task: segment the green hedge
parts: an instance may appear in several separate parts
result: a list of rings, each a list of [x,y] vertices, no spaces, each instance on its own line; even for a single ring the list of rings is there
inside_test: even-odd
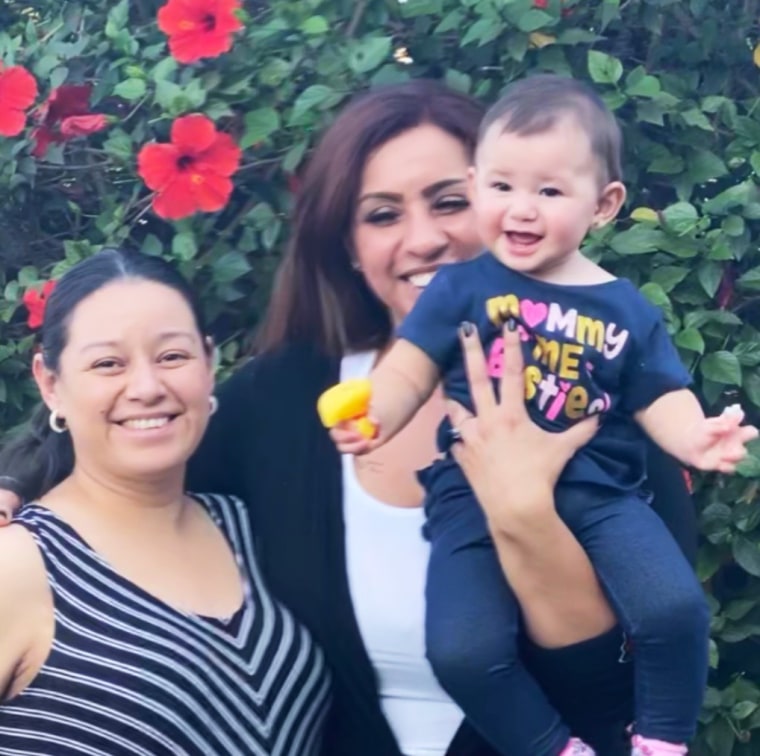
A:
[[[33,340],[21,302],[25,292],[106,244],[123,244],[176,259],[205,296],[227,365],[234,361],[263,308],[285,235],[295,177],[319,131],[352,94],[366,87],[421,76],[436,77],[490,101],[507,81],[539,69],[591,78],[625,126],[629,202],[618,224],[590,240],[588,252],[616,273],[630,277],[667,313],[673,334],[711,412],[740,400],[753,423],[760,421],[760,197],[759,0],[534,0],[246,0],[230,52],[189,64],[176,62],[156,21],[160,1],[6,0],[0,11],[0,60],[8,67],[20,64],[33,73],[39,88],[36,107],[20,135],[0,139],[0,288],[0,428],[9,429],[23,416],[34,394],[26,377]],[[703,536],[699,566],[714,608],[711,680],[696,754],[760,754],[760,508],[756,502],[760,470],[760,449],[733,479],[709,474],[695,480]],[[166,142],[176,117],[202,112],[243,149],[231,196],[222,210],[167,222],[153,213],[150,194],[137,172],[137,152],[150,141]],[[60,91],[46,113],[39,108],[55,87],[92,82],[90,97],[75,112],[107,115],[77,123],[89,135],[52,144],[41,157],[33,155],[32,129],[43,124],[54,138],[62,136]],[[0,124],[3,104],[0,72]]]

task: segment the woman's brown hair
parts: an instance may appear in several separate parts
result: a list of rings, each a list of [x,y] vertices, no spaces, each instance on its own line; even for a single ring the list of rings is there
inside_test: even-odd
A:
[[[460,141],[472,158],[483,109],[479,102],[432,80],[414,80],[401,84],[382,87],[364,94],[348,105],[325,133],[313,153],[296,200],[290,241],[275,281],[267,313],[257,340],[257,351],[265,351],[286,343],[305,342],[328,354],[337,356],[347,351],[384,347],[391,335],[391,324],[387,309],[373,294],[362,277],[352,268],[349,238],[363,171],[369,157],[386,142],[415,127],[426,124],[437,126]]]

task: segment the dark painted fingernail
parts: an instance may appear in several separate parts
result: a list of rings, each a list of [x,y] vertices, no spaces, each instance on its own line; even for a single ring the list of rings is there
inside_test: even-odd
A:
[[[509,317],[506,322],[506,326],[508,331],[513,332],[517,329],[517,324],[518,326],[517,320],[513,317]]]
[[[461,335],[466,338],[472,336],[475,331],[475,327],[474,324],[468,321],[461,322],[459,327]]]

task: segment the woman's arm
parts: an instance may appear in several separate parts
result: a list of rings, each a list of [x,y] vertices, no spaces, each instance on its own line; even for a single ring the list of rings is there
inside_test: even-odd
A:
[[[21,527],[15,525],[0,531],[0,703],[16,694],[31,681],[46,657],[53,639],[54,611],[41,556],[30,534]]]
[[[565,464],[579,448],[589,441],[598,426],[595,418],[588,419],[559,434],[544,431],[530,420],[524,404],[523,360],[517,332],[506,327],[504,333],[504,367],[501,383],[501,403],[497,402],[487,374],[482,347],[473,328],[470,335],[462,333],[462,341],[473,400],[477,418],[458,405],[453,406],[450,414],[453,427],[461,433],[462,442],[452,446],[452,452],[465,473],[486,515],[501,565],[520,603],[529,635],[536,644],[549,648],[563,647],[598,636],[613,627],[616,620],[603,594],[587,555],[555,511],[553,489]]]

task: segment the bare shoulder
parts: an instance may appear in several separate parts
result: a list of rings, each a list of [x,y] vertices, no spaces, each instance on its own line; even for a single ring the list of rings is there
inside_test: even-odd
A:
[[[22,525],[12,524],[0,529],[0,613],[8,603],[18,605],[19,599],[24,603],[36,596],[47,596],[48,589],[46,572],[41,555],[33,537]]]
[[[32,535],[20,525],[14,524],[0,529],[0,699],[17,687],[21,669],[29,666],[30,660],[43,657],[52,639],[53,615],[52,600],[42,557]]]

